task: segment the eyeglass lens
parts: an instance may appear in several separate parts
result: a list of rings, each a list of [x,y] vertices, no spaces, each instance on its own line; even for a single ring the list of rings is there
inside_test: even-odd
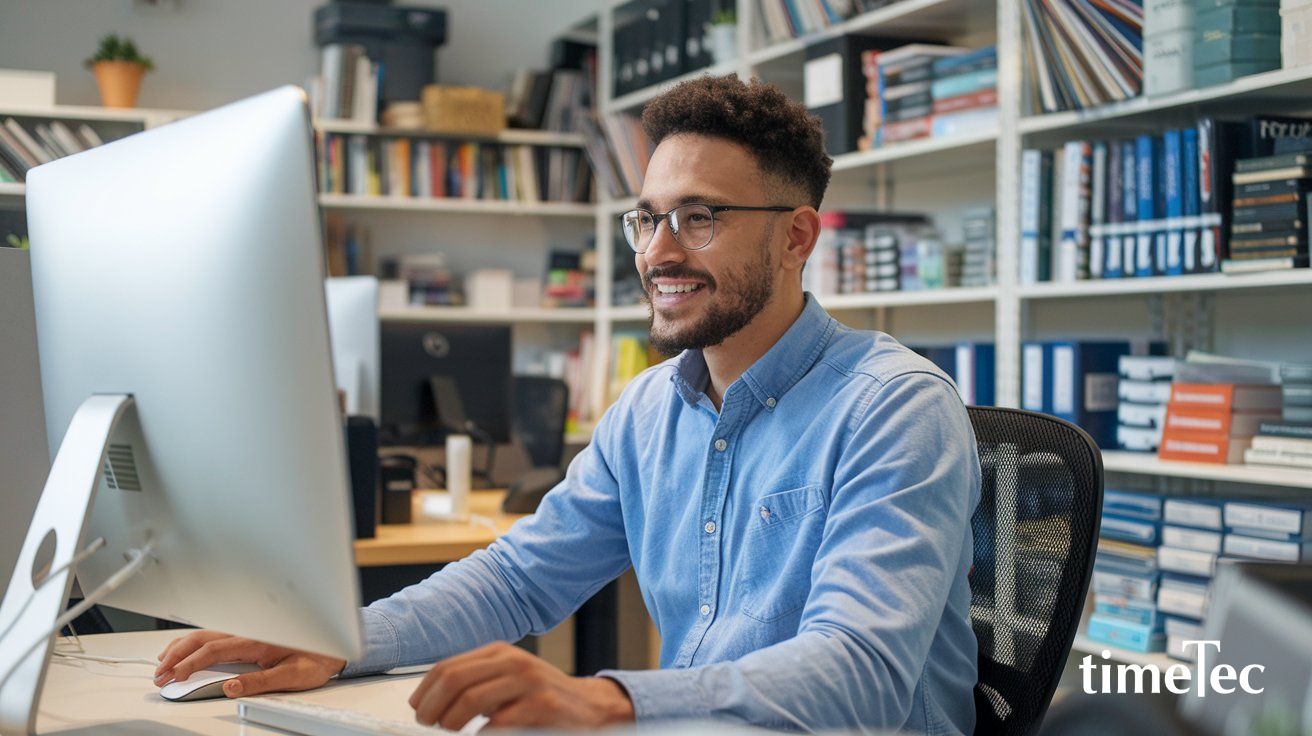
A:
[[[713,237],[714,215],[710,208],[702,204],[688,204],[675,208],[665,215],[670,229],[676,240],[683,248],[696,250],[705,247]],[[624,214],[622,221],[622,225],[626,239],[631,247],[639,253],[645,252],[654,236],[657,224],[656,216],[646,210],[636,209]]]

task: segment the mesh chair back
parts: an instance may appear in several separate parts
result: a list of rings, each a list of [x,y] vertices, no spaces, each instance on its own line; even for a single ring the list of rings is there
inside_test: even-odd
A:
[[[981,500],[973,518],[974,562],[970,577],[972,596],[972,624],[979,643],[979,681],[975,688],[977,719],[976,734],[1031,734],[1037,731],[1057,684],[1078,627],[1091,575],[1101,513],[1103,474],[1100,451],[1087,434],[1077,426],[1048,415],[1011,409],[972,406],[967,409],[976,435],[983,474]]]
[[[515,376],[514,381],[513,408],[513,430],[522,443],[534,467],[559,467],[563,456],[567,415],[569,403],[569,393],[567,383],[558,379],[536,376]]]

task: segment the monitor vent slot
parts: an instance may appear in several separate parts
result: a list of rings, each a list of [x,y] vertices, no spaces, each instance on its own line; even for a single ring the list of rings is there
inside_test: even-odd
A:
[[[142,491],[140,480],[131,445],[125,444],[110,444],[107,453],[107,459],[104,470],[104,477],[109,488],[126,491]]]

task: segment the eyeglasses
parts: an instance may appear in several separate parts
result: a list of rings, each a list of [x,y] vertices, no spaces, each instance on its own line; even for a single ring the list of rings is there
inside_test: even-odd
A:
[[[789,212],[796,208],[781,206],[758,206],[712,205],[697,203],[691,203],[676,207],[662,214],[638,208],[620,214],[621,227],[628,244],[637,254],[645,253],[649,247],[660,222],[667,219],[671,233],[679,245],[687,250],[698,250],[708,246],[714,236],[715,214],[726,211],[752,211]]]

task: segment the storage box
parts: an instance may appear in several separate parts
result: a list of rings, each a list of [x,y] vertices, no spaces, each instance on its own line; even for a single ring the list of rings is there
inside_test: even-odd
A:
[[[1312,64],[1312,0],[1295,0],[1291,2],[1287,0],[1282,4],[1280,12],[1282,21],[1281,32],[1282,66],[1288,68]]]
[[[1267,69],[1280,68],[1280,39],[1278,35],[1264,34],[1250,34],[1227,36],[1218,34],[1210,36],[1195,36],[1193,54],[1195,68],[1199,68],[1222,64],[1244,62],[1271,62]]]
[[[465,278],[465,290],[469,306],[474,309],[507,312],[513,307],[514,280],[513,273],[508,269],[485,268],[472,271]]]
[[[54,72],[7,69],[0,69],[0,104],[9,107],[24,107],[45,108],[55,106],[55,86],[56,76]]]
[[[1143,91],[1146,96],[1162,95],[1192,88],[1194,84],[1194,35],[1191,27],[1150,36],[1144,38],[1144,76]]]
[[[466,133],[480,135],[495,135],[505,128],[505,97],[503,93],[474,87],[461,87],[445,85],[428,85],[423,88],[422,99],[426,131],[442,133]]]
[[[1225,63],[1202,67],[1195,67],[1194,74],[1194,82],[1196,87],[1203,87],[1226,83],[1238,78],[1279,68],[1281,63],[1279,57],[1261,61],[1243,61],[1232,63]]]
[[[1143,37],[1183,30],[1191,30],[1194,26],[1195,0],[1145,0],[1143,12]]]
[[[1280,13],[1278,8],[1267,6],[1256,6],[1241,5],[1235,6],[1210,8],[1196,12],[1194,26],[1200,34],[1219,31],[1234,35],[1241,35],[1261,33],[1268,34],[1278,34],[1280,30]]]

